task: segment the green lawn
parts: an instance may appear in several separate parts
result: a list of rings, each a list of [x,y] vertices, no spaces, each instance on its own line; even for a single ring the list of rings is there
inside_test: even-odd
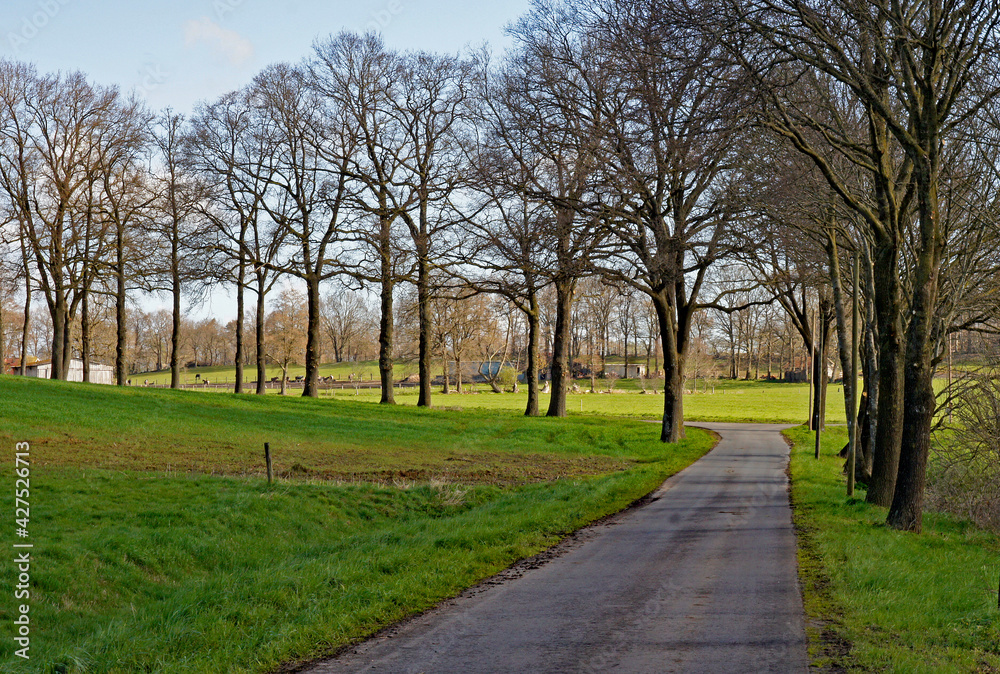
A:
[[[824,437],[821,460],[813,459],[813,436],[800,427],[786,433],[795,441],[791,464],[795,520],[800,542],[800,574],[804,584],[813,662],[832,671],[873,672],[1000,672],[1000,612],[996,603],[1000,570],[1000,538],[949,516],[925,512],[923,534],[901,533],[884,527],[885,510],[865,503],[863,490],[848,500],[841,468],[843,461],[834,456],[847,440],[845,429],[830,429]]]
[[[16,658],[12,638],[0,639],[0,672],[262,672],[322,656],[438,601],[552,544],[576,528],[630,504],[711,448],[711,436],[694,428],[679,446],[658,443],[656,427],[636,420],[581,416],[565,419],[528,418],[503,410],[425,410],[407,406],[387,407],[356,401],[119,388],[0,377],[0,445],[29,440],[31,467],[31,661]],[[271,487],[265,482],[261,446],[270,441],[280,479]],[[0,606],[0,622],[11,626],[16,604],[10,592]],[[14,588],[16,566],[0,564],[0,587]],[[13,489],[13,464],[7,461],[0,476]],[[15,543],[12,521],[5,540]]]

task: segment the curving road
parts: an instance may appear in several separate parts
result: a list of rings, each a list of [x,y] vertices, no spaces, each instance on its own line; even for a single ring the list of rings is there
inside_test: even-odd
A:
[[[538,672],[782,672],[806,672],[807,661],[803,611],[797,578],[795,548],[785,471],[789,450],[778,431],[786,426],[755,424],[692,424],[715,430],[723,439],[709,454],[662,485],[649,503],[589,529],[553,559],[504,582],[484,585],[306,671],[318,674],[349,672],[421,673]]]

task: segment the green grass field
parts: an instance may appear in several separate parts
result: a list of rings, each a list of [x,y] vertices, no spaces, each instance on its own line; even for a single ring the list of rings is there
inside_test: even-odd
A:
[[[808,385],[758,381],[709,380],[709,393],[690,393],[684,397],[685,420],[694,421],[738,421],[800,424],[808,418]],[[568,395],[567,410],[570,414],[597,414],[621,417],[657,419],[663,416],[663,392],[617,391],[613,393],[589,393],[589,383],[580,381],[581,391]],[[480,386],[477,393],[441,395],[437,388],[431,399],[434,405],[467,409],[483,409],[523,411],[527,398],[526,392],[494,394],[485,386]],[[841,389],[837,384],[830,384],[827,396],[827,421],[832,424],[845,423],[845,410]],[[373,401],[378,399],[377,393],[362,390],[359,395],[352,389],[325,392],[333,397],[343,396]],[[394,392],[400,405],[416,405],[417,390],[403,388]],[[540,400],[543,414],[549,401],[548,395],[542,393]]]
[[[523,558],[550,546],[572,530],[629,504],[702,455],[713,443],[708,433],[693,430],[679,446],[658,443],[656,426],[635,420],[577,415],[567,419],[528,418],[502,410],[425,410],[407,406],[389,408],[359,401],[246,396],[63,383],[0,377],[0,442],[13,455],[15,442],[31,442],[30,538],[14,539],[13,511],[5,541],[33,543],[31,573],[31,661],[16,658],[13,639],[0,639],[0,672],[263,672],[328,654],[406,616],[422,610]],[[279,479],[272,487],[264,479],[262,442],[271,443]],[[0,605],[0,623],[11,625],[16,605],[10,594]],[[16,565],[0,565],[0,587],[15,586]],[[14,489],[13,461],[6,461],[0,475]]]
[[[685,417],[694,421],[754,421],[798,424],[808,419],[809,385],[762,381],[699,379],[686,383],[690,394],[685,397]],[[651,382],[620,378],[614,384],[614,393],[606,393],[609,382],[597,379],[595,394],[589,393],[590,379],[575,381],[581,392],[572,394],[567,406],[569,412],[575,412],[654,419],[662,416],[662,389],[654,396]],[[527,397],[523,385],[519,394],[494,394],[486,384],[466,384],[465,389],[470,393],[442,395],[436,386],[433,404],[438,406],[523,411]],[[377,361],[366,361],[357,363],[331,363],[320,366],[320,376],[334,376],[344,388],[324,391],[324,395],[331,397],[347,396],[366,401],[378,401],[378,391],[367,390],[355,391],[347,382],[348,375],[362,376],[365,381],[378,380]],[[234,382],[235,370],[231,365],[211,368],[194,368],[183,372],[182,383],[196,384],[196,374],[215,383]],[[845,423],[845,411],[840,385],[830,384],[827,396],[827,418],[830,423]],[[169,371],[134,375],[131,382],[138,384],[146,380],[153,384],[170,384]],[[401,388],[396,391],[397,402],[404,405],[416,405],[417,393],[415,388]],[[401,361],[396,364],[394,374],[397,381],[416,373],[416,363]],[[290,377],[304,374],[304,367],[292,366],[289,370]],[[268,377],[280,376],[280,368],[268,368]],[[543,393],[541,399],[543,413],[549,397]],[[252,379],[256,371],[248,369],[245,377]],[[300,394],[300,389],[292,389],[290,395]],[[208,392],[219,392],[209,387]]]
[[[379,379],[378,361],[362,361],[357,362],[327,363],[320,365],[319,373],[321,377],[332,376],[336,379],[346,381],[350,375],[362,378],[366,381]],[[184,368],[181,378],[183,384],[195,384],[201,379],[208,379],[214,382],[225,383],[235,383],[235,368],[232,364],[208,367]],[[136,374],[130,377],[134,385],[147,381],[151,384],[160,385],[169,385],[171,377],[169,369]],[[400,361],[394,365],[394,379],[398,381],[418,372],[416,362]],[[305,376],[305,365],[291,364],[288,369],[289,378],[293,379],[297,376]],[[244,380],[248,382],[256,380],[256,365],[245,366]],[[269,365],[266,369],[268,379],[281,376],[281,366]]]
[[[569,419],[523,418],[524,394],[434,395],[435,410],[416,408],[414,390],[397,390],[400,406],[379,406],[375,394],[335,391],[316,399],[96,386],[0,377],[0,444],[31,442],[32,660],[15,658],[13,640],[0,640],[0,672],[261,672],[326,655],[547,547],[583,524],[622,508],[707,451],[713,441],[696,429],[678,446],[659,444],[657,427],[639,420],[659,417],[663,397],[637,391],[569,396]],[[844,428],[831,425],[825,436],[823,461],[811,460],[811,439],[799,428],[790,433],[800,443],[792,462],[801,565],[816,661],[854,671],[996,671],[1000,666],[1000,635],[996,607],[998,539],[948,517],[927,514],[928,533],[917,537],[886,530],[883,511],[845,498],[834,452],[844,443]],[[716,381],[714,392],[686,395],[685,412],[691,420],[802,422],[809,392],[804,384]],[[843,407],[836,384],[828,392],[828,421],[843,422]],[[278,481],[266,485],[262,443],[271,443]],[[0,564],[0,585],[13,588],[15,566]],[[0,622],[11,624],[14,601],[0,602]],[[0,474],[13,488],[13,462],[6,462]],[[12,513],[7,541],[16,543]]]
[[[1000,568],[1000,537],[975,528],[970,523],[937,513],[924,513],[924,533],[916,535],[890,530],[884,524],[886,510],[865,504],[863,490],[848,500],[838,452],[846,441],[846,429],[829,429],[823,440],[821,460],[813,459],[813,436],[801,426],[786,433],[795,441],[791,464],[795,521],[799,536],[800,577],[804,585],[813,663],[827,671],[923,673],[1000,672],[1000,611],[997,597]]]

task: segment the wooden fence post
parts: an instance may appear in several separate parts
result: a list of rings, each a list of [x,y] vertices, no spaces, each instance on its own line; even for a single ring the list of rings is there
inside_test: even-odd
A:
[[[266,464],[267,475],[268,485],[272,484],[273,479],[272,468],[272,460],[269,445],[269,443],[264,443],[265,458]]]

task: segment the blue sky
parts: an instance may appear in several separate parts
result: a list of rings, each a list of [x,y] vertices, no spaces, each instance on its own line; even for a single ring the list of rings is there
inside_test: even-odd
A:
[[[187,114],[198,100],[211,99],[248,82],[263,66],[280,61],[296,61],[309,54],[315,38],[346,29],[360,32],[374,28],[383,34],[388,47],[453,52],[487,41],[498,50],[508,45],[502,28],[526,11],[530,0],[508,0],[483,4],[460,0],[368,0],[325,2],[318,0],[176,0],[172,2],[76,0],[4,0],[0,5],[0,56],[31,62],[42,72],[81,69],[95,82],[137,89],[155,110],[169,106]]]
[[[498,51],[509,45],[503,27],[526,12],[531,0],[509,0],[480,4],[463,0],[366,0],[327,2],[319,0],[178,0],[170,1],[37,0],[0,0],[0,57],[34,63],[41,72],[81,70],[99,84],[116,84],[127,90],[136,89],[154,111],[168,107],[188,115],[199,100],[210,100],[248,83],[264,66],[281,61],[296,62],[310,54],[314,39],[345,29],[355,31],[378,30],[392,49],[455,52],[487,42]],[[194,317],[214,315],[225,322],[235,316],[235,301],[230,292],[216,291],[200,306],[189,308]],[[166,306],[167,298],[153,295],[141,303],[148,310]]]

